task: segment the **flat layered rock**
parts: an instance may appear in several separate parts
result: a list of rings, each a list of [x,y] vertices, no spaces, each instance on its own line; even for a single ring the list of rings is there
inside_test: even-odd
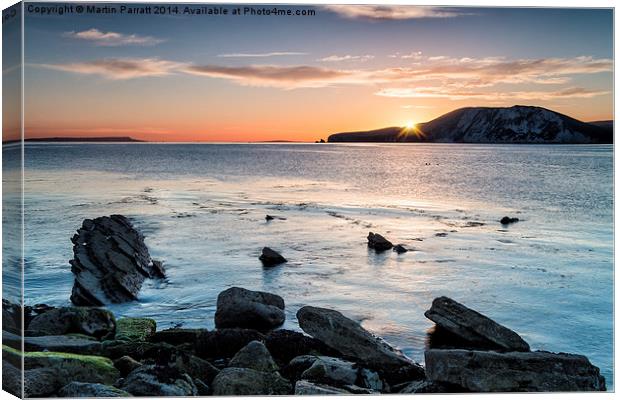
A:
[[[276,327],[282,325],[285,319],[284,309],[285,307],[284,301],[281,296],[265,292],[253,291],[238,287],[233,287],[220,293],[217,300],[217,307],[215,315],[215,324],[217,328],[248,328],[260,330],[268,330]]]
[[[24,337],[24,346],[26,351],[40,351],[63,352],[87,355],[97,355],[102,353],[102,344],[98,341],[84,338],[79,336],[63,335],[56,336]]]
[[[73,333],[78,334],[82,334],[99,338],[112,334],[116,328],[116,323],[114,315],[108,310],[94,307],[62,307],[50,309],[34,317],[28,325],[26,333],[29,335],[46,336],[53,335],[63,335]]]
[[[457,385],[473,392],[533,392],[606,391],[605,381],[598,368],[592,365],[585,356],[561,353],[537,352],[517,352],[501,353],[489,351],[476,351],[453,349],[435,349],[425,351],[426,370],[428,379],[435,382]]]
[[[100,306],[111,303],[121,303],[136,300],[139,292],[145,279],[162,277],[162,267],[159,263],[154,266],[145,243],[142,234],[135,229],[126,217],[119,215],[113,215],[84,220],[82,226],[72,238],[74,258],[70,262],[75,279],[71,296],[71,300],[74,304],[84,306]]]
[[[383,340],[367,331],[358,323],[333,310],[308,306],[304,306],[298,311],[297,316],[300,327],[307,333],[331,347],[337,349],[343,356],[357,360],[378,370],[390,370],[397,371],[402,368],[413,369],[424,377],[424,372],[422,368]]]
[[[526,352],[530,350],[529,345],[515,332],[499,324],[487,317],[447,297],[439,297],[434,300],[430,309],[425,312],[425,316],[434,322],[442,329],[447,331],[470,344],[471,348],[487,350],[512,351],[522,351]]]

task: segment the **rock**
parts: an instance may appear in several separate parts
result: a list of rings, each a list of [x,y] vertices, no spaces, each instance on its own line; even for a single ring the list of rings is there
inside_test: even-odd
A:
[[[253,395],[286,395],[292,393],[292,387],[289,381],[281,377],[277,372],[269,373],[259,371],[247,368],[224,368],[216,377],[213,382],[213,395],[217,396],[234,395],[232,396]]]
[[[64,335],[58,335],[56,336],[48,336],[24,337],[24,347],[26,351],[42,351],[63,352],[90,355],[97,355],[102,353],[102,345],[100,341],[86,339],[78,336]]]
[[[187,374],[181,372],[175,368],[165,366],[145,365],[132,371],[122,383],[121,389],[135,396],[155,396],[159,397],[166,396],[197,396],[197,389],[192,380]]]
[[[279,369],[268,350],[262,342],[258,341],[252,341],[244,347],[230,360],[229,367],[240,368],[247,368],[265,372],[275,372]]]
[[[3,390],[19,398],[23,398],[22,391],[22,374],[20,369],[14,366],[14,365],[3,359],[2,362],[2,390]]]
[[[379,371],[386,370],[397,370],[404,367],[416,370],[424,377],[423,369],[387,343],[382,339],[365,330],[361,325],[338,312],[333,310],[308,306],[304,306],[297,313],[297,317],[300,327],[306,332],[331,347],[336,349],[346,357],[352,358]]]
[[[606,390],[605,381],[598,368],[592,365],[586,357],[572,354],[541,352],[517,352],[501,353],[486,351],[456,350],[443,350],[435,349],[424,352],[428,379],[433,381],[457,385],[473,392],[506,392],[525,391],[529,392],[602,391]]]
[[[102,384],[94,383],[72,382],[60,389],[58,393],[58,397],[69,397],[73,398],[86,397],[92,398],[93,397],[127,397],[131,396],[129,393],[111,386]]]
[[[460,386],[448,384],[429,381],[414,381],[406,384],[398,391],[398,393],[405,394],[433,393],[464,393],[468,391]]]
[[[425,316],[442,328],[464,340],[471,344],[472,348],[487,350],[514,351],[529,351],[530,347],[517,333],[497,323],[485,316],[447,297],[439,297],[434,300],[430,309],[425,312]]]
[[[386,387],[380,376],[377,372],[369,370],[365,368],[360,368],[358,375],[358,384],[365,388],[371,389],[371,390],[379,392],[383,391]]]
[[[126,377],[129,373],[138,368],[142,366],[143,364],[135,360],[129,356],[122,356],[122,357],[114,361],[115,368],[119,370],[122,377]]]
[[[281,329],[270,332],[267,336],[265,342],[266,347],[279,364],[286,364],[296,357],[302,355],[321,355],[339,357],[341,353],[331,348],[319,340],[295,331]]]
[[[397,252],[398,254],[402,254],[408,252],[408,248],[407,250],[403,245],[399,244],[395,246],[394,245],[393,251]]]
[[[156,333],[156,321],[148,318],[122,318],[117,320],[115,340],[138,341],[142,342],[147,341]]]
[[[500,221],[501,224],[506,225],[518,222],[519,220],[519,218],[513,217],[504,216]]]
[[[386,251],[392,248],[393,244],[382,236],[383,235],[372,233],[374,232],[369,232],[367,239],[368,239],[368,247],[373,249],[378,252]]]
[[[157,331],[150,339],[151,342],[164,342],[173,345],[180,345],[184,343],[189,343],[194,344],[199,335],[204,332],[209,332],[205,329],[195,329],[175,328],[171,328],[161,331]]]
[[[216,331],[204,332],[200,334],[196,342],[196,353],[199,357],[207,359],[229,358],[234,356],[238,351],[252,341],[257,340],[262,341],[266,338],[260,332],[250,329],[221,329]]]
[[[336,358],[328,357],[317,357],[310,367],[301,374],[301,378],[305,380],[330,384],[338,385],[355,384],[358,376],[358,368],[354,363]]]
[[[248,328],[260,330],[268,330],[276,327],[282,324],[285,319],[284,309],[285,307],[284,300],[279,296],[265,292],[253,291],[237,287],[233,287],[220,293],[217,300],[217,309],[215,315],[215,324],[217,328]]]
[[[112,361],[104,357],[55,352],[25,352],[23,357],[25,370],[32,370],[37,372],[25,373],[24,383],[25,387],[30,387],[27,391],[33,397],[45,396],[54,392],[61,387],[71,382],[76,381],[88,383],[96,383],[113,384],[119,377],[119,371],[114,368]]]
[[[20,335],[22,328],[22,314],[28,316],[29,314],[25,308],[23,311],[21,306],[13,303],[6,299],[2,299],[2,329],[6,331]]]
[[[108,310],[90,307],[62,307],[55,308],[36,316],[31,320],[27,328],[29,334],[36,334],[37,336],[50,335],[63,335],[71,333],[79,333],[99,338],[109,335],[115,331],[115,319],[113,314]]]
[[[206,383],[199,379],[193,379],[195,385],[197,389],[197,395],[200,396],[209,396],[211,391],[210,388]]]
[[[126,217],[119,215],[98,217],[94,220],[84,219],[82,226],[72,238],[74,258],[70,262],[75,279],[70,300],[75,304],[82,306],[101,306],[108,303],[121,303],[136,300],[144,280],[148,278],[157,278],[160,274],[161,265],[153,266],[150,256],[142,235],[132,225]]]
[[[152,278],[157,278],[162,279],[166,278],[165,269],[165,268],[162,261],[156,260],[152,260],[151,268],[150,273]]]
[[[275,266],[287,262],[287,260],[282,255],[268,247],[264,247],[262,250],[262,254],[259,256],[259,260],[261,260],[264,266],[269,267]]]
[[[53,368],[37,368],[33,369],[24,370],[24,397],[28,398],[35,397],[49,397],[58,391],[65,383],[65,381],[70,377],[57,375],[57,369]]]
[[[285,366],[281,370],[282,375],[291,381],[297,381],[301,379],[303,372],[310,368],[318,358],[318,356],[312,355],[302,355],[294,358]]]
[[[327,395],[352,394],[346,390],[340,388],[334,387],[324,384],[315,383],[304,380],[300,380],[295,383],[295,395]]]
[[[162,351],[176,351],[176,347],[165,343],[136,342],[118,341],[112,340],[114,341],[106,341],[102,342],[102,355],[112,359],[117,359],[126,355],[138,361],[144,359],[147,353],[161,350]]]
[[[269,221],[274,219],[274,217],[270,215],[266,215],[265,219],[267,220],[265,221]]]

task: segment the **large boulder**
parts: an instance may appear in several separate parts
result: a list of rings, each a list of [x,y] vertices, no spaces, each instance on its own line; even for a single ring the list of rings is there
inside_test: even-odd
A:
[[[372,334],[366,330],[358,323],[333,310],[308,306],[304,306],[297,313],[297,317],[300,327],[307,333],[336,349],[346,357],[359,361],[363,364],[379,371],[398,371],[404,368],[409,371],[408,376],[414,375],[425,376],[422,367],[416,364],[382,339]]]
[[[148,278],[157,278],[161,276],[161,266],[153,264],[141,233],[137,231],[126,217],[119,215],[114,215],[84,220],[82,226],[72,238],[74,258],[70,262],[75,279],[70,300],[75,304],[83,306],[100,306],[110,303],[120,303],[136,300],[144,280]]]
[[[382,235],[371,232],[370,231],[367,238],[368,242],[368,247],[373,249],[378,252],[386,251],[392,248],[393,244],[389,240],[385,239]]]
[[[219,396],[268,395],[286,395],[292,393],[292,387],[289,381],[283,378],[276,372],[269,373],[247,368],[225,368],[217,375],[212,384],[213,390],[213,395]]]
[[[197,355],[202,358],[209,359],[229,358],[234,356],[238,351],[249,343],[255,340],[263,341],[266,338],[259,332],[252,329],[222,329],[214,331],[208,331],[201,333],[196,341],[195,350]]]
[[[572,354],[541,352],[516,352],[502,353],[487,351],[452,349],[434,349],[425,351],[426,371],[429,380],[442,383],[457,385],[473,392],[527,392],[606,391],[605,381],[598,368],[592,365],[586,357]]]
[[[175,368],[166,366],[152,365],[145,365],[132,371],[122,382],[120,389],[130,393],[135,396],[173,396],[177,397],[184,396],[197,396],[197,389],[191,377]]]
[[[27,334],[35,336],[54,335],[63,335],[72,333],[76,333],[101,338],[114,333],[116,324],[114,315],[109,310],[93,307],[61,307],[51,309],[34,317],[27,326]]]
[[[233,287],[220,293],[217,300],[217,307],[215,315],[215,324],[217,328],[248,328],[260,330],[268,330],[276,327],[282,325],[285,319],[284,309],[285,307],[284,300],[279,296],[269,293],[257,291],[253,291],[237,287]]]
[[[36,368],[32,369],[28,369],[24,371],[24,398],[49,397],[54,394],[64,385],[68,378],[67,376],[57,375],[57,369],[53,368]]]
[[[439,297],[433,300],[431,308],[425,312],[425,316],[437,324],[440,328],[445,330],[456,336],[467,343],[467,347],[473,349],[508,351],[529,351],[530,347],[517,333],[499,324],[487,317],[447,297]]]
[[[128,392],[118,389],[113,386],[95,383],[72,382],[60,389],[58,393],[58,397],[69,397],[73,398],[86,397],[90,398],[97,397],[128,397],[132,396]]]
[[[265,339],[265,344],[274,358],[281,364],[286,364],[294,358],[303,355],[321,355],[339,357],[340,353],[319,340],[301,333],[289,330],[281,329],[270,332]]]
[[[156,333],[156,321],[148,318],[122,318],[118,320],[117,319],[115,340],[137,341],[142,342],[147,341]]]
[[[304,371],[301,375],[301,379],[310,381],[338,385],[355,384],[358,377],[358,367],[352,362],[330,357],[316,357],[316,359],[309,368]]]
[[[240,350],[230,361],[228,366],[236,368],[248,368],[264,372],[277,372],[278,367],[268,350],[262,342],[258,341],[252,341]]]

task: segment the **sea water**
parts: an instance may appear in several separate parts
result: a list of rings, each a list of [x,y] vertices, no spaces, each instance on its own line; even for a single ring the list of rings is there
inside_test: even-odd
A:
[[[70,239],[84,219],[117,213],[129,216],[143,233],[153,258],[164,261],[168,277],[163,281],[146,281],[137,302],[109,306],[119,316],[154,317],[160,329],[176,326],[212,328],[218,293],[232,286],[277,293],[286,300],[286,328],[299,330],[295,313],[303,305],[333,308],[358,321],[370,331],[381,336],[420,363],[432,323],[423,316],[436,296],[448,296],[517,331],[534,349],[584,354],[603,371],[611,390],[613,381],[613,146],[409,144],[66,144],[36,143],[25,147],[25,302],[68,306],[73,279],[68,261],[73,257]],[[366,247],[367,232],[377,232],[411,250],[401,256],[391,251],[378,254]],[[257,258],[265,245],[282,253],[290,262],[266,270]],[[518,223],[503,227],[498,221],[504,216],[519,217]],[[286,218],[265,221],[266,214]]]

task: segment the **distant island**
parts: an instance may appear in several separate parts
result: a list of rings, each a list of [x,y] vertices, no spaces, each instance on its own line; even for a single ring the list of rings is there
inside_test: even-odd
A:
[[[554,111],[540,107],[515,105],[511,107],[468,107],[455,110],[428,122],[417,124],[414,128],[391,127],[367,131],[337,133],[329,136],[328,142],[424,142],[447,143],[511,143],[532,144],[536,143],[579,144],[613,144],[613,121],[598,121],[586,123]]]
[[[49,138],[28,138],[23,141],[27,142],[145,142],[131,137],[51,137]]]

